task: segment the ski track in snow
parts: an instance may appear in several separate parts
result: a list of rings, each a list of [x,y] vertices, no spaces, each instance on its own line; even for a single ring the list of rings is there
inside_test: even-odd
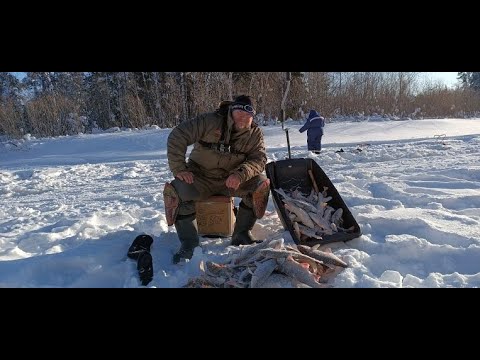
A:
[[[20,165],[6,156],[0,156],[0,195],[2,199],[0,210],[0,275],[0,286],[13,287],[140,287],[135,262],[126,257],[127,250],[136,235],[146,233],[155,237],[152,249],[154,278],[149,287],[180,287],[191,277],[200,274],[199,265],[202,260],[223,261],[231,249],[228,238],[201,238],[202,249],[197,248],[191,261],[177,265],[171,264],[171,257],[179,245],[174,227],[167,227],[162,193],[165,182],[172,180],[166,158],[165,147],[167,132],[161,129],[159,137],[147,132],[127,138],[127,146],[140,146],[147,151],[143,154],[117,153],[114,136],[104,141],[103,154],[76,150],[73,139],[53,139],[49,141],[65,142],[64,162],[49,163],[47,155],[35,157],[35,149],[41,147],[42,140],[35,140],[25,151],[29,154]],[[458,136],[441,142],[434,139],[408,140],[362,145],[359,152],[356,143],[334,144],[325,143],[321,156],[307,152],[303,137],[295,134],[291,149],[292,158],[311,157],[319,164],[333,182],[360,225],[363,236],[348,242],[329,245],[336,254],[344,258],[351,265],[334,278],[333,287],[478,287],[480,283],[478,260],[480,256],[480,136]],[[284,231],[270,197],[265,217],[257,222],[252,233],[258,238],[292,240],[288,232]],[[268,161],[282,160],[288,157],[286,145],[266,133]],[[341,146],[345,152],[336,152]]]

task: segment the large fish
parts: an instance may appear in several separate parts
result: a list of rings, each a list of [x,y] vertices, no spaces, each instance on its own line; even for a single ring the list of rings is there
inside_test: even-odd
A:
[[[301,264],[289,257],[279,266],[279,270],[288,276],[289,276],[302,283],[315,288],[323,288],[326,286],[317,282],[315,278],[314,274],[311,273],[304,267]]]
[[[257,267],[252,276],[251,280],[250,287],[253,288],[261,287],[265,281],[273,272],[276,268],[277,267],[277,263],[275,259],[271,258],[261,263],[257,263]]]
[[[337,227],[342,225],[343,221],[342,217],[343,213],[343,209],[342,208],[338,208],[333,214],[331,218],[332,223],[334,223]]]
[[[312,213],[309,213],[310,218],[314,221],[314,223],[318,225],[327,235],[331,235],[332,234],[332,230],[329,222],[328,222],[322,217],[317,214],[310,212]]]
[[[259,252],[266,258],[273,258],[277,259],[286,258],[290,256],[298,262],[308,263],[315,271],[317,267],[316,264],[322,265],[322,262],[298,251],[292,248],[288,249],[263,249]]]
[[[249,245],[241,247],[240,253],[236,257],[233,262],[236,265],[240,264],[245,263],[245,261],[255,256],[258,251],[269,247],[272,248],[279,248],[283,246],[284,238],[270,241],[266,240],[261,243],[257,244]]]
[[[285,205],[285,209],[296,214],[300,221],[302,223],[306,226],[313,229],[315,225],[314,224],[312,220],[308,214],[304,209],[298,207],[292,202],[288,200],[284,200]]]
[[[275,191],[279,193],[284,199],[284,201],[287,201],[293,203],[297,206],[307,211],[308,212],[312,211],[315,212],[317,211],[316,207],[304,199],[298,199],[288,196],[283,189],[275,189]]]
[[[317,198],[314,198],[312,194],[315,194],[313,189],[308,197],[305,197],[303,193],[299,190],[298,189],[291,192],[290,196],[294,199],[301,200],[305,202],[307,202],[313,205],[313,204],[317,204],[316,203]]]
[[[332,214],[335,210],[335,209],[329,206],[327,206],[323,214],[323,218],[329,225],[332,221],[331,220]]]
[[[298,226],[300,233],[310,238],[313,238],[321,240],[324,238],[321,235],[317,234],[316,230],[314,229],[309,228],[301,224],[298,224]]]
[[[338,266],[346,268],[349,265],[331,252],[326,252],[311,248],[307,246],[301,245],[296,245],[300,252],[320,261],[325,264]]]

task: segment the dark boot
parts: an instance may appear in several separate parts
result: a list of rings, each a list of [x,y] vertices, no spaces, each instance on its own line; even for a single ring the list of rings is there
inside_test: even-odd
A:
[[[181,244],[179,251],[173,256],[173,263],[176,264],[182,259],[191,259],[193,255],[194,248],[199,246],[199,241],[197,224],[196,219],[196,214],[192,214],[190,215],[178,215],[174,224]]]
[[[139,256],[138,259],[137,268],[142,285],[145,286],[149,284],[152,281],[153,277],[153,263],[151,254],[147,251],[143,251]]]
[[[236,246],[241,245],[247,245],[252,244],[256,242],[252,236],[251,231],[257,219],[254,213],[253,209],[247,207],[241,202],[237,212],[235,227],[232,236],[231,246],[232,245]]]
[[[127,256],[132,259],[138,260],[139,256],[144,252],[150,252],[150,248],[153,242],[153,238],[149,235],[143,234],[137,236],[128,250]]]

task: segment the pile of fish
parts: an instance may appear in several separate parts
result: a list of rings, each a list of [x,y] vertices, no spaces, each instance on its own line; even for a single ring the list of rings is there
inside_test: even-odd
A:
[[[221,264],[209,261],[199,264],[203,275],[191,279],[184,287],[197,287],[204,288],[208,287],[225,288],[272,288],[295,287],[318,288],[330,287],[327,283],[331,278],[344,268],[348,267],[347,263],[332,253],[330,249],[323,251],[319,250],[317,245],[313,247],[298,245],[285,246],[283,239],[267,241],[267,240],[257,244],[241,246],[230,253],[227,262]]]
[[[353,226],[348,229],[343,228],[343,208],[335,209],[327,204],[333,198],[327,195],[328,187],[324,187],[322,192],[316,192],[312,189],[310,195],[307,197],[298,190],[295,190],[288,194],[282,189],[275,189],[283,198],[284,206],[287,214],[292,223],[296,235],[299,240],[317,239],[321,240],[323,235],[331,235],[337,232],[347,232],[355,230]]]

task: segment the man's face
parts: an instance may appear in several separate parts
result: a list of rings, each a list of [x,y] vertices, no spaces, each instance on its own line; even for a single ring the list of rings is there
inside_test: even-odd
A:
[[[232,113],[232,117],[234,121],[236,130],[240,130],[250,128],[253,120],[253,115],[245,111],[241,110],[233,110]]]

